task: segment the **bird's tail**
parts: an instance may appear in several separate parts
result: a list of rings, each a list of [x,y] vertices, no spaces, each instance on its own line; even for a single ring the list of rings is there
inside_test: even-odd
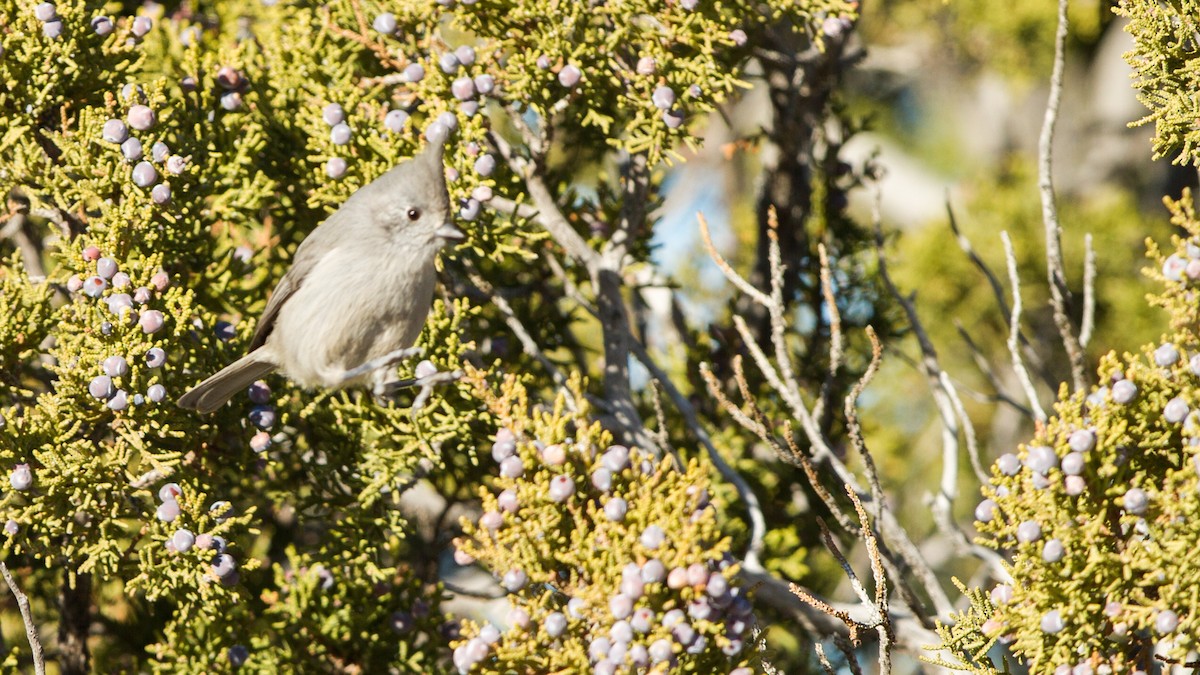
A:
[[[255,350],[205,380],[181,396],[176,403],[181,407],[193,409],[203,413],[211,413],[219,408],[240,390],[245,389],[257,379],[275,369],[276,365],[262,354],[260,350]]]

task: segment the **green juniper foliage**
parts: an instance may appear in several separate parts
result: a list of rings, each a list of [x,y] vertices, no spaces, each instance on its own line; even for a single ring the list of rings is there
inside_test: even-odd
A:
[[[1061,394],[1055,416],[1030,442],[998,458],[975,515],[982,542],[1008,554],[1013,582],[968,595],[973,605],[953,626],[941,629],[944,642],[975,672],[994,672],[984,651],[997,639],[1038,673],[1049,673],[1062,666],[1110,667],[1114,673],[1150,669],[1156,649],[1168,658],[1183,663],[1196,648],[1200,630],[1200,608],[1195,595],[1200,558],[1200,529],[1196,525],[1200,504],[1200,417],[1196,392],[1200,371],[1200,314],[1195,301],[1195,283],[1200,277],[1200,224],[1189,192],[1178,200],[1167,200],[1173,224],[1186,232],[1166,253],[1149,241],[1149,256],[1155,265],[1146,272],[1163,287],[1149,302],[1168,311],[1171,329],[1158,344],[1144,345],[1140,354],[1106,355],[1097,371],[1102,384],[1085,397]]]
[[[1117,12],[1129,20],[1126,29],[1134,39],[1135,48],[1125,55],[1136,71],[1134,83],[1140,100],[1150,111],[1138,124],[1155,123],[1153,145],[1156,158],[1171,157],[1174,163],[1200,165],[1200,131],[1195,122],[1200,115],[1200,102],[1195,95],[1200,82],[1200,3],[1193,0],[1174,0],[1164,3],[1124,0],[1117,5]]]
[[[0,189],[9,195],[8,215],[25,219],[42,249],[37,261],[6,253],[0,276],[1,469],[11,480],[0,496],[3,551],[29,596],[53,658],[55,598],[62,592],[109,629],[89,642],[95,671],[224,672],[437,672],[454,668],[455,626],[442,611],[436,552],[416,542],[399,506],[401,493],[423,476],[451,500],[470,499],[488,472],[474,460],[495,429],[475,381],[440,386],[418,409],[411,391],[385,403],[359,392],[305,392],[273,376],[210,417],[182,411],[171,402],[186,389],[243,353],[267,298],[305,234],[357,189],[421,148],[432,124],[452,131],[446,154],[451,194],[470,237],[446,265],[542,283],[544,233],[523,220],[484,207],[496,193],[524,203],[524,184],[495,149],[508,146],[516,159],[532,154],[526,138],[567,139],[584,166],[601,164],[607,153],[644,156],[652,169],[679,156],[674,148],[698,143],[692,124],[740,87],[750,23],[777,22],[818,37],[822,18],[852,13],[840,0],[576,3],[482,0],[478,2],[198,2],[169,9],[154,3],[123,15],[115,2],[0,0]],[[633,469],[611,478],[629,504],[628,524],[647,524],[668,505],[696,511],[681,522],[664,522],[663,562],[671,568],[701,564],[710,576],[645,592],[659,610],[689,609],[732,576],[713,510],[700,502],[706,467],[688,460],[675,467],[632,450]],[[612,560],[576,543],[563,561],[520,546],[502,550],[479,544],[469,550],[499,576],[519,561],[532,580],[513,600],[538,622],[563,592],[589,602],[585,620],[574,618],[553,666],[582,665],[585,631],[611,627],[601,615],[620,582]],[[547,391],[551,383],[526,355],[485,348],[504,319],[488,304],[447,294],[436,302],[419,342],[433,366],[446,372],[468,362],[531,371],[531,391]],[[648,633],[672,652],[655,667],[707,672],[736,668],[749,633],[744,595],[730,588],[731,609],[688,619],[695,638],[687,641],[659,622]],[[536,519],[559,523],[573,542],[621,535],[621,562],[644,562],[649,546],[599,516],[585,479],[593,459],[579,455],[562,467],[580,491],[573,499],[537,503]],[[520,436],[522,457],[533,462],[533,440],[562,442],[568,421],[523,409],[499,419]],[[532,651],[550,644],[521,631],[505,634],[489,670],[534,668]],[[594,199],[573,199],[567,209],[573,223],[610,212],[618,187],[601,184]],[[551,303],[524,307],[547,346],[567,319]],[[533,166],[554,190],[567,191],[578,165]],[[529,503],[551,477],[540,473],[507,483]],[[597,448],[610,442],[596,427],[575,416],[576,440]],[[29,652],[24,642],[6,639],[10,668]],[[554,592],[549,584],[560,563],[569,571]],[[634,251],[647,255],[648,227]],[[403,363],[398,375],[409,378],[417,364]]]
[[[458,556],[486,564],[511,594],[510,630],[497,641],[486,639],[491,626],[467,625],[455,652],[455,664],[482,662],[481,672],[585,672],[594,663],[597,672],[611,672],[627,658],[651,672],[748,673],[745,649],[753,620],[745,591],[735,583],[737,567],[730,555],[729,538],[722,538],[708,492],[707,468],[694,460],[679,471],[673,458],[660,459],[645,450],[611,444],[611,436],[588,417],[587,409],[569,413],[561,396],[552,410],[530,410],[524,389],[511,378],[494,391],[481,381],[476,394],[490,407],[500,427],[491,450],[501,477],[483,496],[484,513],[476,523],[463,521],[464,538],[457,543]]]

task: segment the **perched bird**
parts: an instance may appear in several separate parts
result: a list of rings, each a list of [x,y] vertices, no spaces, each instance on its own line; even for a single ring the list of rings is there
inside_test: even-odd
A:
[[[215,410],[258,378],[277,369],[301,386],[336,388],[361,381],[373,372],[402,358],[422,329],[430,307],[435,283],[435,257],[448,241],[460,240],[465,236],[450,220],[451,212],[444,174],[441,142],[432,142],[421,154],[400,164],[356,192],[333,214],[312,231],[297,249],[292,265],[276,287],[257,326],[248,354],[180,396],[177,405],[207,413]]]

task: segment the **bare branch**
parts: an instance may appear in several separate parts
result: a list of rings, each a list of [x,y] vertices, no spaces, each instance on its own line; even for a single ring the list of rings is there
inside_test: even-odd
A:
[[[1005,250],[1009,278],[1013,294],[1012,315],[1010,321],[1010,332],[1008,340],[1008,346],[1015,372],[1025,392],[1027,399],[1037,421],[1043,423],[1047,420],[1047,416],[1038,399],[1037,393],[1021,358],[1019,349],[1018,336],[1022,306],[1020,288],[1020,281],[1017,269],[1016,259],[1012,243],[1007,231],[1002,231],[1001,236]]]
[[[697,212],[697,218],[703,243],[707,252],[728,280],[738,289],[764,306],[769,306],[771,301],[767,295],[755,287],[733,269],[716,248],[712,241],[707,222],[703,214]]]
[[[1061,246],[1061,229],[1055,199],[1052,171],[1054,133],[1062,96],[1065,62],[1066,39],[1068,32],[1068,0],[1058,0],[1057,25],[1055,41],[1055,54],[1049,94],[1038,145],[1038,172],[1046,246],[1047,275],[1055,324],[1070,363],[1074,391],[1084,391],[1086,384],[1082,343],[1073,332],[1068,310],[1069,292],[1067,288]]]
[[[31,650],[36,675],[45,675],[45,660],[42,647],[35,622],[33,618],[28,598],[18,587],[10,571],[4,562],[0,562],[0,571],[9,587],[17,602]]]

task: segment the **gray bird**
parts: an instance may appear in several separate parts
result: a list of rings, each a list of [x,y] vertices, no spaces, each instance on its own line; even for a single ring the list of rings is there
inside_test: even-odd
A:
[[[442,163],[442,142],[432,142],[420,155],[401,163],[358,191],[306,237],[297,250],[291,267],[277,285],[259,322],[247,355],[208,378],[179,398],[177,405],[206,413],[214,411],[261,376],[277,369],[301,386],[337,388],[363,380],[366,376],[402,358],[421,332],[433,298],[436,253],[450,240],[461,240],[465,235],[453,225]]]

